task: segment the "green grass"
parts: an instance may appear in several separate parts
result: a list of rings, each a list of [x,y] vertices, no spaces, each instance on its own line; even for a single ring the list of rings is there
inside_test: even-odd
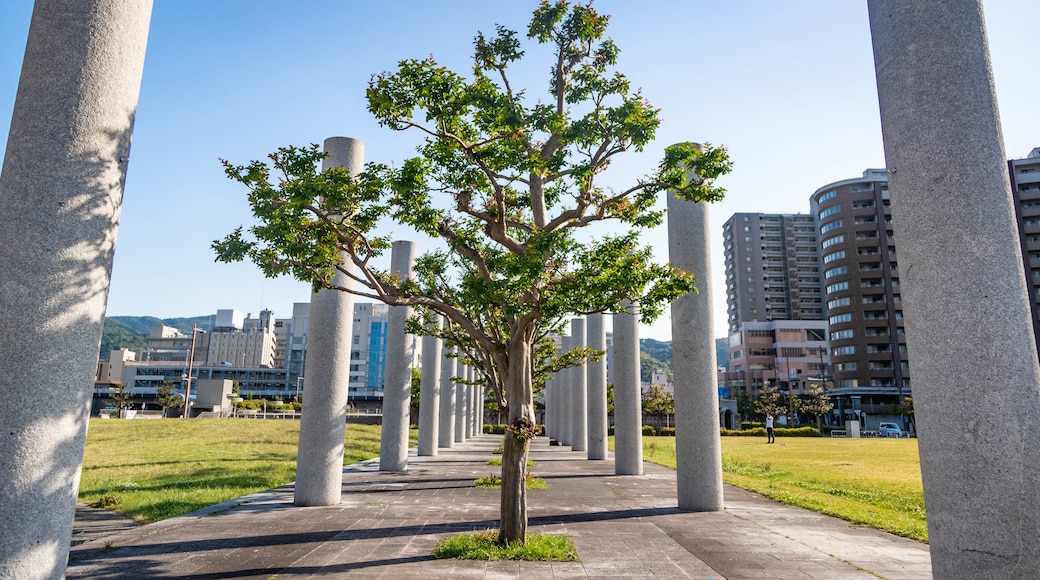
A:
[[[91,419],[89,427],[79,492],[79,501],[104,507],[143,523],[162,520],[245,495],[281,486],[294,480],[299,428],[299,421],[284,420],[209,419],[205,420],[109,420]],[[348,464],[379,456],[379,426],[347,425],[343,463]]]
[[[776,445],[767,445],[761,437],[722,437],[723,480],[727,483],[756,492],[782,503],[802,507],[918,540],[928,541],[917,441],[913,439],[778,438]],[[644,460],[675,468],[675,439],[671,437],[643,437]]]
[[[474,486],[481,488],[501,488],[501,479],[497,476],[493,474],[487,475],[474,480]],[[542,478],[532,477],[529,473],[526,480],[526,489],[547,489],[548,485]]]
[[[502,463],[502,459],[498,457],[493,457],[485,464],[491,466],[500,466]],[[536,465],[535,461],[528,459],[525,464],[529,467]]]
[[[528,534],[526,544],[512,544],[504,547],[497,544],[498,531],[488,530],[483,532],[453,536],[438,542],[434,550],[434,557],[442,559],[492,560],[559,561],[578,561],[577,551],[572,541],[568,537],[545,534]]]

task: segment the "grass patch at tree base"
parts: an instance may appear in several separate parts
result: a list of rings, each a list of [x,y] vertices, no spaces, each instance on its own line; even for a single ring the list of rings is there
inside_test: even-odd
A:
[[[516,543],[501,547],[497,542],[498,532],[494,530],[485,531],[454,536],[439,541],[434,549],[434,556],[439,559],[455,559],[488,561],[495,560],[554,561],[570,562],[579,561],[576,549],[570,537],[546,534],[528,534],[526,544]]]
[[[501,478],[493,474],[487,475],[474,480],[474,486],[481,488],[501,488]],[[525,485],[526,489],[546,489],[549,487],[543,478],[532,477],[529,473],[526,478]]]

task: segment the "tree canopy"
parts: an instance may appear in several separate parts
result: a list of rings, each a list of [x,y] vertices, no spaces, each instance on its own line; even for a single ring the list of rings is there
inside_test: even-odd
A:
[[[447,318],[441,334],[480,370],[513,423],[533,420],[532,388],[550,370],[581,362],[590,353],[577,351],[555,358],[543,341],[566,317],[578,314],[622,311],[625,300],[639,300],[643,321],[652,321],[672,299],[694,290],[693,274],[654,261],[651,249],[640,244],[639,231],[662,223],[663,211],[654,207],[662,192],[670,190],[687,200],[712,202],[724,194],[714,181],[731,168],[725,149],[686,143],[670,146],[654,171],[625,188],[602,186],[599,178],[617,156],[649,145],[660,124],[658,113],[615,67],[620,50],[605,34],[609,18],[588,5],[560,1],[540,3],[533,14],[526,37],[554,49],[545,96],[537,99],[510,83],[510,73],[526,56],[517,33],[502,26],[475,38],[472,72],[457,74],[430,58],[401,61],[395,71],[372,76],[366,93],[368,108],[382,126],[395,131],[416,131],[425,137],[417,155],[394,166],[371,162],[355,177],[342,168],[317,169],[324,156],[317,146],[281,148],[264,160],[238,166],[224,160],[227,175],[246,186],[257,223],[213,243],[220,261],[252,260],[269,276],[289,274],[318,288],[332,288]],[[412,277],[405,279],[377,265],[393,240],[378,227],[386,218],[439,241],[418,258]],[[614,222],[613,232],[585,242],[575,233],[596,222]],[[353,281],[350,287],[332,282],[337,271]],[[523,539],[511,532],[503,514],[503,532],[510,540]],[[504,482],[508,463],[522,465],[516,457],[503,459]],[[415,320],[409,329],[423,334],[423,322]]]

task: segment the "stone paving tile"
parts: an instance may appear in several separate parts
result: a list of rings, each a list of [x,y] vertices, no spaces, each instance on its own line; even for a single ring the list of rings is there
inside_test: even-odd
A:
[[[343,503],[337,506],[300,508],[292,507],[292,485],[243,498],[193,514],[86,542],[73,550],[68,578],[280,578],[324,578],[348,575],[352,578],[722,578],[927,578],[930,574],[927,546],[795,508],[779,505],[742,490],[725,487],[726,511],[713,513],[683,513],[675,508],[675,473],[665,468],[646,463],[644,476],[614,476],[612,461],[591,462],[567,448],[549,448],[543,438],[533,444],[534,474],[547,480],[550,489],[532,491],[529,496],[530,532],[569,534],[577,546],[581,562],[485,562],[432,560],[432,548],[439,539],[458,532],[491,529],[497,525],[498,491],[471,488],[472,480],[492,470],[485,464],[500,438],[484,435],[433,458],[410,455],[408,472],[380,473],[375,461],[344,468]]]

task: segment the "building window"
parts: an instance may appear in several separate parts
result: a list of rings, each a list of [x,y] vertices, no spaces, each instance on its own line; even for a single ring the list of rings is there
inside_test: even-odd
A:
[[[854,355],[856,351],[855,345],[850,345],[846,346],[834,347],[832,349],[832,356]]]
[[[821,233],[825,233],[841,227],[843,226],[843,220],[836,220],[836,221],[826,224],[821,227]]]
[[[828,308],[831,309],[843,306],[847,306],[850,305],[850,297],[843,297],[834,300],[828,301]]]
[[[847,266],[841,266],[839,267],[833,268],[825,271],[824,274],[825,278],[829,278],[835,276],[847,273]]]
[[[841,380],[837,380],[834,385],[839,388],[843,388],[856,387],[858,386],[858,379],[845,379]]]
[[[820,196],[817,200],[818,204],[828,200],[832,199],[836,197],[836,190],[832,190],[825,193]]]
[[[846,253],[844,249],[836,252],[831,253],[824,256],[823,261],[825,264],[838,259],[842,259],[846,257]]]
[[[845,239],[844,235],[839,235],[834,237],[826,239],[822,243],[822,248],[827,248],[839,243],[844,243]]]
[[[819,212],[819,219],[823,220],[822,219],[840,212],[841,210],[841,205],[836,205],[827,208]]]
[[[849,283],[846,281],[833,284],[826,287],[826,293],[830,294],[838,291],[849,290]]]
[[[850,339],[854,337],[854,330],[850,329],[836,331],[831,333],[831,340],[837,340]]]
[[[852,313],[846,313],[833,316],[829,317],[829,323],[832,325],[847,322],[851,322],[852,318]]]

